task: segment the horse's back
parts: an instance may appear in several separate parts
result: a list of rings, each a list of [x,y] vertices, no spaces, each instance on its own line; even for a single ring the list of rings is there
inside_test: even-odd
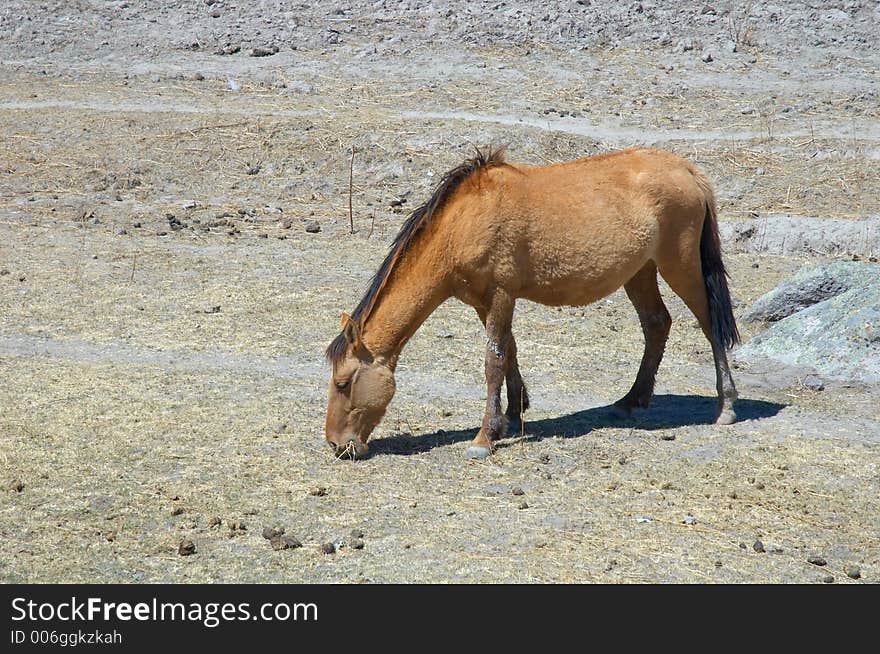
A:
[[[607,295],[626,283],[647,261],[698,243],[706,199],[692,164],[672,153],[656,149],[640,148],[544,166],[525,166],[510,164],[488,170],[472,187],[466,224],[460,224],[456,240],[463,255],[461,261],[477,275],[492,275],[491,283],[508,288],[512,294],[546,304],[586,304]]]

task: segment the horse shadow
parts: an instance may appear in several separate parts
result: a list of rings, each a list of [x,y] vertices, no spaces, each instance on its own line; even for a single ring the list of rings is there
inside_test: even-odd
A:
[[[629,428],[649,431],[715,423],[717,408],[717,398],[700,396],[667,394],[654,396],[651,407],[623,419],[612,414],[611,405],[591,408],[561,416],[533,421],[525,420],[525,440],[537,441],[553,437],[574,438],[588,435],[594,430],[605,427]],[[434,432],[416,436],[408,433],[399,434],[369,442],[372,455],[380,454],[405,456],[427,452],[434,448],[472,440],[476,436],[478,429],[448,431],[441,429]],[[739,422],[768,418],[776,415],[788,405],[759,400],[741,399],[734,404]],[[508,435],[515,438],[520,431],[520,423],[509,425]],[[512,441],[497,443],[499,450],[511,445]]]

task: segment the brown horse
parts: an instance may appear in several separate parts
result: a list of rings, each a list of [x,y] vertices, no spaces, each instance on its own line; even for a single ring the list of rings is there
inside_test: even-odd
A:
[[[402,348],[424,321],[441,303],[453,296],[474,307],[485,326],[487,337],[485,360],[487,402],[481,428],[466,452],[470,458],[484,458],[493,450],[493,442],[503,436],[508,419],[517,419],[530,402],[517,364],[517,347],[510,326],[518,297],[548,305],[586,305],[624,287],[638,314],[646,341],[643,357],[632,389],[613,406],[618,414],[629,415],[635,408],[648,406],[672,321],[658,290],[657,271],[693,312],[713,349],[719,402],[718,424],[734,423],[736,391],[725,352],[739,340],[720,250],[713,190],[702,172],[690,163],[664,150],[639,148],[547,166],[506,164],[501,151],[481,153],[445,174],[431,198],[408,218],[352,316],[342,314],[341,332],[326,350],[332,368],[325,437],[338,454],[360,459],[368,453],[367,439],[382,417],[395,392],[394,371]],[[501,409],[500,391],[506,379],[508,404],[505,417]]]

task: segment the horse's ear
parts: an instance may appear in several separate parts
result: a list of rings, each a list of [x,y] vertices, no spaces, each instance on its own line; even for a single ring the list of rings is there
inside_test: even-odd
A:
[[[356,348],[360,347],[361,340],[360,329],[356,321],[350,317],[347,313],[342,313],[341,328],[344,336],[347,342]]]

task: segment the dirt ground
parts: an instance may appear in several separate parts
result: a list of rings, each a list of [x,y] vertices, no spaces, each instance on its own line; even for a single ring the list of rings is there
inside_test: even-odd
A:
[[[513,433],[486,462],[464,460],[485,403],[481,325],[472,309],[451,300],[432,315],[408,345],[398,368],[396,397],[371,442],[370,460],[337,462],[322,438],[328,370],[322,352],[337,331],[341,311],[351,311],[406,215],[474,145],[507,144],[510,160],[533,163],[560,161],[639,144],[668,148],[699,163],[716,184],[722,222],[782,215],[857,220],[880,214],[879,3],[675,3],[675,11],[643,3],[450,3],[424,8],[416,3],[65,2],[10,0],[0,13],[0,582],[855,582],[880,580],[880,388],[832,379],[818,392],[803,386],[805,372],[734,358],[740,423],[714,427],[714,373],[708,344],[681,301],[663,288],[674,322],[652,408],[628,421],[613,420],[606,407],[628,390],[638,366],[643,341],[634,311],[621,291],[589,307],[555,309],[522,302],[514,318],[522,370],[532,398],[523,438]],[[726,256],[737,313],[804,265],[830,260],[807,251],[794,256],[739,252],[729,243]],[[260,534],[265,526],[284,526],[304,547],[276,552]],[[352,146],[354,228],[349,229],[349,166]],[[182,540],[193,540],[196,554],[179,556]],[[741,323],[746,340],[761,327]]]

